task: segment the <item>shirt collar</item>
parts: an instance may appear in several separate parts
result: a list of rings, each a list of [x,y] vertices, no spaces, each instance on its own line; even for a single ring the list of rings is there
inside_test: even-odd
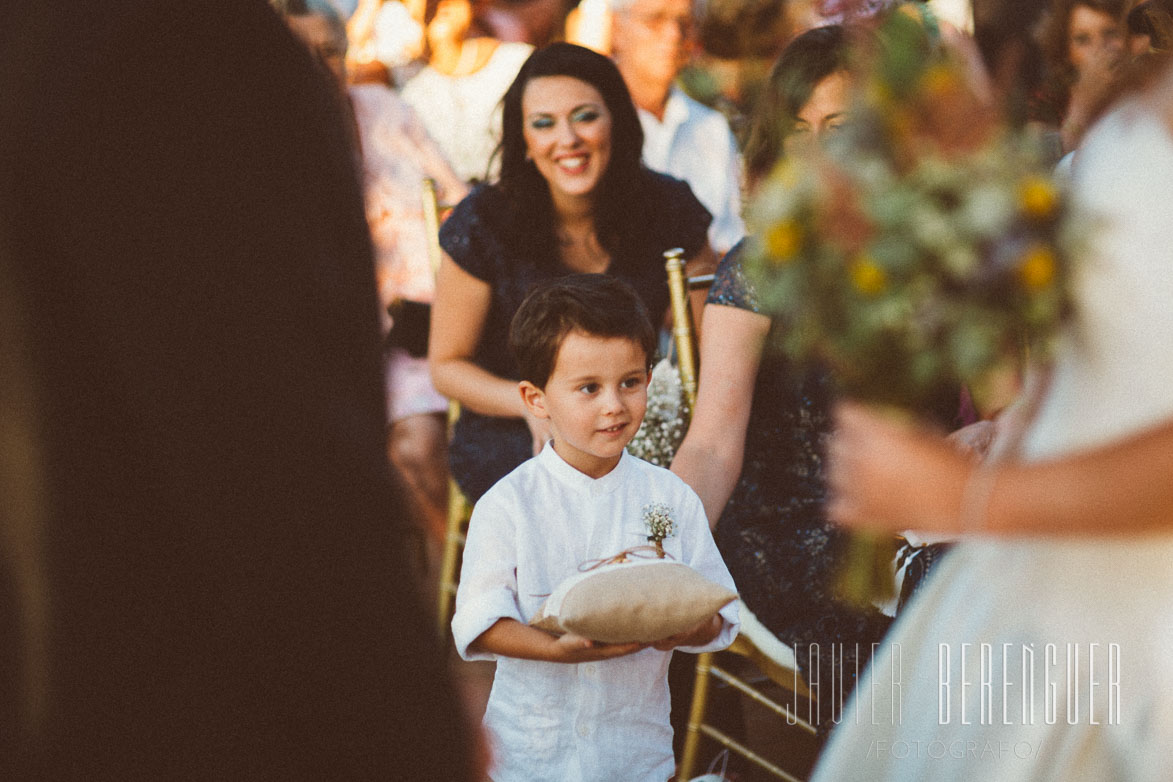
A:
[[[552,440],[547,442],[537,458],[539,463],[558,480],[567,487],[579,492],[587,492],[594,494],[611,493],[623,483],[625,474],[630,470],[633,457],[627,452],[623,452],[617,465],[607,474],[597,479],[592,478],[567,463],[555,451]]]
[[[688,119],[688,108],[683,93],[674,85],[670,90],[666,102],[662,121],[657,119],[654,114],[643,109],[639,109],[640,115],[656,127],[664,131],[673,131]]]

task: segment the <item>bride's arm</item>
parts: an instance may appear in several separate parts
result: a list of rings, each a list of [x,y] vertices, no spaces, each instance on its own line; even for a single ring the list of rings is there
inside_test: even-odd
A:
[[[829,477],[833,495],[829,508],[832,518],[846,525],[897,530],[907,528],[955,533],[976,530],[962,530],[962,506],[965,501],[975,513],[970,521],[983,532],[1006,535],[1105,536],[1173,531],[1173,421],[1167,421],[1135,436],[1056,460],[1024,464],[1010,463],[993,467],[993,476],[976,474],[973,462],[936,436],[890,421],[858,405],[842,404],[837,413],[837,431],[832,440]]]

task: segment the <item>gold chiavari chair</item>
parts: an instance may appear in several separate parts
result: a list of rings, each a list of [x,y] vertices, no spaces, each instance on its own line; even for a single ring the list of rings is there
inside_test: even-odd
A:
[[[741,629],[733,644],[723,653],[704,653],[697,657],[696,675],[687,730],[677,780],[687,782],[697,773],[702,737],[706,737],[732,752],[745,758],[776,778],[792,782],[801,782],[800,778],[786,771],[767,758],[706,721],[711,679],[716,678],[767,710],[773,719],[781,720],[786,729],[794,729],[813,737],[816,729],[799,715],[800,709],[782,704],[749,681],[751,677],[736,675],[729,666],[718,663],[726,658],[758,671],[757,679],[767,679],[795,698],[795,704],[811,695],[798,670],[794,651],[763,627],[743,603],[739,603]],[[674,340],[682,388],[690,411],[695,409],[699,366],[694,324],[689,297],[690,292],[712,286],[713,275],[688,278],[682,249],[672,249],[665,253],[671,305]]]
[[[437,597],[437,630],[443,640],[447,635],[457,587],[460,558],[464,543],[467,525],[471,512],[471,505],[453,479],[448,477],[448,500],[446,529],[442,552]],[[438,236],[442,211],[448,207],[438,202],[435,180],[426,177],[423,181],[423,212],[429,239],[428,246],[429,260],[434,273],[438,272],[442,255]],[[450,400],[447,419],[450,436],[453,427],[460,414],[460,404],[454,400]]]
[[[710,274],[690,278],[686,276],[686,262],[681,248],[673,248],[664,253],[670,296],[673,338],[677,355],[677,364],[683,392],[690,411],[695,408],[698,378],[697,348],[695,323],[689,299],[690,292],[709,288],[713,283],[714,275]]]

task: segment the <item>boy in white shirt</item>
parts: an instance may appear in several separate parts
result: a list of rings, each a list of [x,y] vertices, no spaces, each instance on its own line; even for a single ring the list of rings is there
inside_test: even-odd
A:
[[[513,320],[510,341],[523,378],[518,387],[529,414],[550,421],[553,440],[540,453],[503,478],[478,501],[471,519],[452,630],[459,653],[466,659],[497,659],[497,669],[484,721],[494,755],[490,776],[496,782],[520,782],[524,780],[666,782],[674,773],[667,673],[672,648],[698,653],[725,648],[737,634],[735,603],[680,634],[652,644],[601,644],[569,633],[557,638],[526,624],[562,580],[579,572],[580,565],[648,542],[642,509],[653,502],[669,507],[677,531],[662,541],[668,555],[733,591],[733,582],[715,546],[698,496],[674,474],[629,455],[624,450],[643,420],[655,333],[641,300],[629,285],[609,275],[571,275],[542,286],[528,297]]]

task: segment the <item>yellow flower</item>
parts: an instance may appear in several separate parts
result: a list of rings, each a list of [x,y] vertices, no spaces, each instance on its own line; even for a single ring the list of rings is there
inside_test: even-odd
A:
[[[883,109],[888,109],[895,103],[895,95],[890,85],[878,78],[872,80],[865,85],[865,94],[868,104]]]
[[[1052,215],[1057,205],[1058,199],[1058,193],[1053,184],[1044,177],[1036,175],[1026,177],[1021,183],[1018,192],[1020,206],[1024,214],[1035,219],[1046,219]]]
[[[921,88],[926,96],[931,99],[943,97],[958,92],[962,84],[956,69],[947,64],[941,63],[928,68],[921,76]]]
[[[770,176],[787,189],[791,190],[795,188],[799,185],[799,173],[797,168],[788,158],[783,158],[775,164]]]
[[[857,257],[852,263],[850,269],[851,281],[857,290],[867,296],[875,296],[883,292],[887,285],[887,276],[883,269],[869,256],[864,254]]]
[[[1039,244],[1032,247],[1023,255],[1018,267],[1017,274],[1022,285],[1029,290],[1036,291],[1045,288],[1051,284],[1055,276],[1057,261],[1053,250],[1048,246]]]
[[[784,263],[793,259],[801,250],[804,237],[804,231],[802,227],[796,220],[788,219],[776,223],[768,229],[765,238],[766,249],[775,263]]]

